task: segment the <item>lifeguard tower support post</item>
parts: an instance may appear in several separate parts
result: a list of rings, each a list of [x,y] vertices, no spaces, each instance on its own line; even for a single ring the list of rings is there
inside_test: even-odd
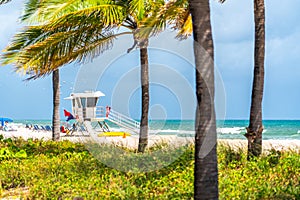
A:
[[[74,115],[79,123],[90,122],[97,122],[103,132],[108,132],[109,128],[105,121],[106,120],[118,125],[128,131],[135,133],[139,133],[140,123],[131,118],[127,116],[110,109],[107,105],[105,108],[102,106],[97,106],[99,98],[105,96],[100,90],[95,92],[91,91],[87,91],[82,93],[73,93],[68,97],[64,99],[72,100],[72,111]],[[87,123],[84,124],[87,126]]]

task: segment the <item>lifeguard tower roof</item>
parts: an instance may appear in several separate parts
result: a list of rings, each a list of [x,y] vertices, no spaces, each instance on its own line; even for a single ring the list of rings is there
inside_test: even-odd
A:
[[[100,91],[94,91],[96,92],[90,91],[86,91],[82,93],[72,93],[69,97],[63,98],[66,99],[70,99],[68,100],[75,99],[77,97],[101,97],[106,95]]]

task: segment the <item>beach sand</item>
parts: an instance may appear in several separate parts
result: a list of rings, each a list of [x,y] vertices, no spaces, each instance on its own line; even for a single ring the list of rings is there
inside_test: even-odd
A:
[[[102,143],[112,143],[116,145],[124,146],[130,148],[137,148],[138,144],[138,136],[127,136],[126,138],[120,137],[99,137],[95,135],[92,137],[82,136],[82,132],[81,134],[75,133],[74,136],[69,136],[65,134],[61,133],[61,140],[69,140],[73,142],[84,142],[92,140],[93,141],[97,140],[97,142]],[[51,140],[52,136],[52,132],[46,131],[34,131],[27,128],[20,127],[15,131],[0,131],[0,135],[2,135],[6,138],[16,138],[21,137],[26,140],[30,138],[36,139]],[[178,137],[175,135],[154,135],[149,137],[149,147],[150,147],[156,144],[166,143],[171,144],[174,146],[180,146],[186,144],[193,143],[195,138],[187,137]],[[293,150],[300,151],[300,140],[263,140],[263,150],[266,151],[273,149],[278,150]],[[222,145],[228,145],[235,149],[247,149],[247,140],[237,139],[218,139],[218,143]]]
[[[263,149],[264,151],[268,151],[272,149],[279,150],[279,151],[283,150],[287,150],[300,151],[300,140],[263,140],[262,143]],[[217,141],[221,144],[227,145],[233,148],[234,149],[242,149],[247,150],[247,146],[248,142],[245,138],[245,140],[237,139],[232,140],[230,139],[221,139]]]

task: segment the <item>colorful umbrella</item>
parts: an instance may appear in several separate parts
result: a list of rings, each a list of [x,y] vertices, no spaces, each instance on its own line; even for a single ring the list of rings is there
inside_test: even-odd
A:
[[[4,124],[6,121],[9,122],[13,122],[13,120],[9,118],[1,117],[0,116],[1,126],[4,126]]]

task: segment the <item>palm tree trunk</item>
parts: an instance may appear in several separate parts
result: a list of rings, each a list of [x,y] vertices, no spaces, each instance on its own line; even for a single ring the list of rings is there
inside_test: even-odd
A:
[[[255,156],[259,156],[262,151],[262,134],[263,130],[262,119],[262,104],[264,84],[264,68],[265,46],[265,13],[264,0],[254,0],[254,7],[255,29],[255,40],[254,63],[255,63],[254,70],[254,76],[252,90],[251,106],[249,126],[245,135],[248,140],[248,158]]]
[[[148,122],[149,102],[149,83],[148,54],[148,50],[147,48],[148,44],[148,40],[147,40],[145,41],[144,41],[140,48],[140,53],[141,71],[141,75],[142,95],[142,108],[141,113],[139,142],[138,148],[138,152],[144,152],[146,147],[148,143]]]
[[[196,87],[197,105],[195,125],[195,148],[194,181],[194,199],[198,200],[201,199],[218,199],[218,182],[217,151],[216,124],[214,102],[214,51],[210,17],[210,13],[209,0],[189,0],[190,10],[193,22],[194,48],[196,71]]]
[[[59,69],[57,69],[52,73],[53,95],[53,109],[52,126],[53,126],[52,133],[52,140],[54,141],[58,141],[60,138],[60,121],[59,110],[60,98],[59,79]]]

